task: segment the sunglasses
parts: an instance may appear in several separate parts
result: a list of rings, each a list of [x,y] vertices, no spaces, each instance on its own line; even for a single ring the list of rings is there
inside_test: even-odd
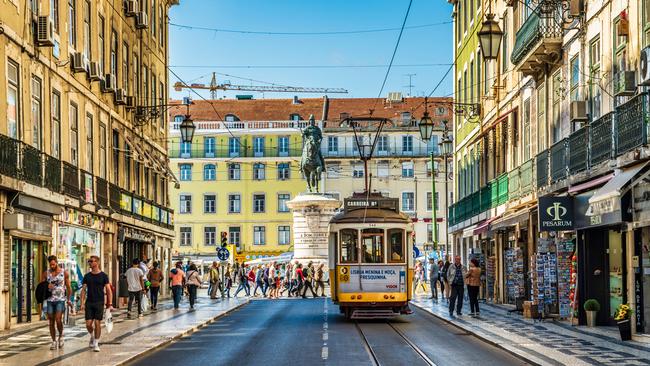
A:
[[[87,263],[89,264],[91,264],[97,261],[95,260],[88,260]]]

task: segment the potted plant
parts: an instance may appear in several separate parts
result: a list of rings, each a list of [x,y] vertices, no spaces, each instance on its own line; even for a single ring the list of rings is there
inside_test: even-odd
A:
[[[583,306],[586,313],[587,325],[587,326],[591,327],[595,327],[596,326],[596,322],[597,312],[600,311],[600,306],[599,302],[595,299],[588,299],[584,304]]]
[[[614,318],[618,325],[621,338],[622,341],[631,340],[631,319],[632,310],[628,304],[622,304],[617,307]]]

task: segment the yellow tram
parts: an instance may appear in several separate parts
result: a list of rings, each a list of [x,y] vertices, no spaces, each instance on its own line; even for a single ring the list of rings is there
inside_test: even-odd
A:
[[[341,312],[349,319],[385,318],[412,313],[407,304],[411,298],[413,274],[412,225],[410,217],[400,212],[398,199],[385,197],[377,193],[355,195],[344,200],[344,210],[330,220],[329,251],[329,263],[332,299],[339,307]]]

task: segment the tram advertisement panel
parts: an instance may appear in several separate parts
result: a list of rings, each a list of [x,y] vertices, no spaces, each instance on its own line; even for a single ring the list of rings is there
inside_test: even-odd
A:
[[[406,267],[402,265],[396,266],[388,266],[384,265],[378,266],[361,265],[363,266],[354,265],[344,266],[338,265],[338,280],[340,292],[406,292]]]

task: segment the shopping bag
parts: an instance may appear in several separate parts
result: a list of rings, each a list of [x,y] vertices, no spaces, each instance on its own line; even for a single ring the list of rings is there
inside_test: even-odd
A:
[[[150,301],[149,298],[148,294],[144,294],[142,297],[141,303],[142,311],[143,313],[149,310]]]
[[[110,309],[106,308],[104,312],[104,319],[107,333],[111,333],[113,329],[113,318]]]

